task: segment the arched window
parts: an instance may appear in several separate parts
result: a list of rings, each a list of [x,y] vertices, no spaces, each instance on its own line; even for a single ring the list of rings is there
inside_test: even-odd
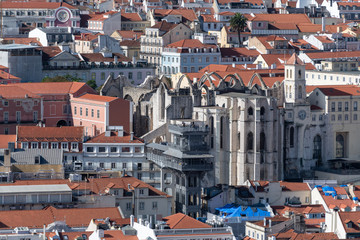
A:
[[[266,149],[266,141],[265,134],[266,133],[262,132],[260,134],[260,151],[265,151]]]
[[[253,133],[251,132],[249,132],[247,136],[247,150],[253,150]]]
[[[302,74],[300,68],[298,71],[298,77],[301,78],[302,77],[301,74]]]
[[[321,137],[318,135],[317,134],[314,138],[313,143],[313,157],[314,159],[318,159],[321,158],[321,146],[322,148]]]
[[[265,115],[265,109],[266,108],[262,107],[260,109],[260,114],[261,116]]]
[[[292,87],[290,85],[289,90],[289,98],[292,98]]]
[[[250,107],[248,109],[248,115],[251,116],[253,115],[253,109],[254,108]]]
[[[342,134],[337,134],[336,139],[336,158],[340,158],[345,156],[345,145],[344,138]]]
[[[298,98],[301,99],[302,97],[302,86],[298,86]]]
[[[289,133],[290,137],[290,147],[294,147],[294,127],[291,127],[290,130],[290,135]]]

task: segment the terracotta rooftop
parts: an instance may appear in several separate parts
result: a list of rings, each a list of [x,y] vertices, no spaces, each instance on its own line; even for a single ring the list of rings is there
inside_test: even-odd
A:
[[[170,228],[171,229],[187,229],[206,228],[212,228],[209,225],[199,221],[193,218],[182,213],[176,213],[178,214],[171,215],[164,218],[163,219]]]
[[[276,237],[276,239],[287,240],[332,240],[339,239],[335,233],[297,233],[292,229],[291,229],[286,232],[279,233],[272,235]]]
[[[295,24],[308,23],[312,23],[306,14],[253,14],[256,16],[246,15],[248,14],[244,15],[247,17],[249,21],[267,21],[273,23],[291,23]]]
[[[127,13],[123,11],[121,13],[121,21],[137,22],[142,21],[142,20],[139,14],[137,13]]]
[[[154,11],[154,15],[158,17],[160,16],[165,17],[171,15],[177,15],[181,16],[184,20],[192,22],[198,19],[193,9],[187,9],[183,8],[181,9],[155,9]]]
[[[66,142],[83,142],[83,127],[63,126],[65,127],[50,127],[28,126],[17,126],[17,141],[20,142],[60,142],[58,141]]]
[[[347,233],[355,233],[360,232],[360,226],[358,225],[360,218],[360,212],[356,211],[358,212],[339,212],[339,216],[343,225],[344,228]],[[353,223],[351,229],[349,226],[349,229],[345,223],[345,221],[349,222],[350,221]]]
[[[139,41],[131,40],[124,40],[120,42],[120,46],[135,47],[140,47],[140,45],[141,45]]]
[[[55,208],[50,206],[45,208],[41,210],[20,210],[2,211],[0,217],[0,229],[13,229],[16,227],[43,228],[43,224],[47,225],[56,221],[61,221],[66,220],[66,224],[71,227],[80,227],[87,226],[92,218],[105,218],[109,217],[110,219],[117,218],[121,218],[121,215],[117,207],[109,208],[82,208],[60,209]]]
[[[87,93],[83,95],[76,98],[74,99],[80,99],[96,101],[101,102],[111,102],[115,100],[120,99],[120,98],[108,96],[104,96],[95,94],[89,94]],[[125,99],[124,101],[126,101]]]
[[[122,38],[123,39],[133,40],[136,39],[140,39],[141,35],[145,34],[144,33],[140,31],[127,31],[117,30],[117,32]]]
[[[32,45],[42,46],[42,45],[38,40],[37,38],[13,38],[7,37],[2,39],[5,41],[10,42],[11,42],[15,44],[19,44]]]
[[[89,93],[97,93],[85,83],[81,82],[40,82],[38,83],[19,83],[9,84],[6,86],[11,87],[17,87],[22,89],[25,91],[40,95],[67,94],[74,94],[78,92],[79,90],[84,89]],[[0,91],[1,89],[4,86],[0,86]]]
[[[154,24],[156,25],[151,26],[151,28],[159,29],[160,31],[167,32],[173,28],[177,26],[177,24],[169,23],[165,21],[161,21],[161,22]]]
[[[217,48],[217,45],[203,44],[200,40],[194,39],[184,39],[170,44],[165,47],[166,48],[200,48],[198,49],[205,48]]]
[[[237,57],[242,56],[247,57],[249,56],[254,57],[259,55],[259,53],[257,50],[244,48],[220,48],[221,56],[224,57]]]
[[[42,98],[38,95],[33,93],[33,92],[23,88],[19,86],[14,84],[12,84],[2,85],[4,84],[0,85],[0,95],[2,99],[24,99],[28,97],[29,98]]]
[[[110,134],[110,136],[105,136],[105,133],[103,133],[97,136],[92,138],[85,143],[127,143],[131,144],[136,143],[143,143],[143,141],[138,138],[134,136],[133,140],[131,140],[131,136],[127,133],[126,134],[125,132],[123,137],[118,136],[117,132],[113,131],[111,131]]]
[[[16,140],[16,135],[2,135],[4,134],[0,135],[0,149],[4,149],[8,148],[8,143],[10,142],[14,142],[15,144]]]
[[[292,55],[286,62],[287,65],[304,65],[303,61],[298,57],[296,53],[293,53]]]
[[[306,86],[306,91],[309,93],[315,90],[315,89],[319,89],[324,95],[329,96],[360,96],[360,87],[356,85],[315,85],[311,86]]]

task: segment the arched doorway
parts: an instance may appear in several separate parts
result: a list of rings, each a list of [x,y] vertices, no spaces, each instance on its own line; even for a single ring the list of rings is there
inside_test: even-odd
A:
[[[67,122],[64,120],[59,120],[57,123],[57,127],[67,126]]]

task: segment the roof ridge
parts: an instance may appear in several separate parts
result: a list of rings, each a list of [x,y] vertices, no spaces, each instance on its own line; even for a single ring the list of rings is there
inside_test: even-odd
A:
[[[182,218],[179,219],[179,221],[177,221],[177,223],[173,225],[173,229],[174,228],[188,215],[183,214]],[[182,214],[181,212],[180,214]]]

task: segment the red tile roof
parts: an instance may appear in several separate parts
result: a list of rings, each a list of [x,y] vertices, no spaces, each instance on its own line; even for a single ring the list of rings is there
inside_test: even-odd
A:
[[[120,42],[120,46],[135,47],[141,48],[140,47],[141,43],[139,42],[141,41],[129,40],[124,40]]]
[[[6,86],[16,87],[20,88],[26,91],[28,91],[34,94],[45,95],[64,94],[73,94],[77,93],[80,89],[86,86],[86,92],[91,93],[97,93],[93,89],[87,86],[86,83],[80,82],[41,82],[37,83],[19,83],[9,84]],[[1,90],[2,85],[0,89]]]
[[[217,48],[217,45],[204,44],[200,41],[196,39],[184,39],[170,44],[165,47],[168,48],[200,48],[198,49],[205,48]]]
[[[20,142],[78,142],[83,142],[83,127],[63,126],[65,127],[50,127],[28,126],[17,126],[17,141]]]
[[[316,85],[312,86],[308,86],[306,87],[306,91],[309,93],[315,90],[315,89],[319,89],[324,95],[329,96],[359,96],[360,94],[360,87],[356,85],[321,85],[317,86]]]
[[[316,40],[317,39],[322,43],[334,43],[334,41],[330,39],[326,36],[315,36]]]
[[[95,94],[89,94],[87,93],[83,95],[76,98],[74,99],[82,99],[95,101],[104,102],[111,102],[115,100],[120,99],[120,98],[108,96],[104,96]],[[125,99],[124,101],[126,101]]]
[[[343,225],[344,228],[347,233],[356,233],[360,232],[360,226],[357,224],[360,219],[360,212],[356,211],[358,212],[339,212],[339,216]],[[353,222],[351,229],[350,227],[349,229],[345,223],[346,220]]]
[[[272,206],[274,213],[279,215],[283,216],[287,213],[285,212],[292,212],[296,214],[301,214],[303,215],[311,213],[324,213],[325,215],[325,210],[322,204],[315,204],[313,205],[303,205],[294,207],[290,206]]]
[[[28,97],[29,98],[41,98],[39,95],[35,94],[27,89],[22,88],[22,87],[15,84],[8,84],[6,85],[0,85],[0,94],[1,98],[6,99],[24,99]]]
[[[87,141],[86,143],[127,143],[131,144],[136,143],[142,143],[144,142],[140,139],[134,136],[133,140],[129,140],[131,139],[131,136],[125,132],[123,137],[118,136],[117,132],[113,131],[111,131],[110,136],[105,136],[105,133],[103,133]]]
[[[151,28],[159,29],[160,31],[167,32],[177,26],[177,24],[169,23],[165,21],[161,21],[161,22],[154,24],[156,25],[151,26]]]
[[[267,21],[273,23],[291,23],[295,24],[308,23],[312,23],[306,14],[254,14],[254,16],[249,15],[245,15],[248,19],[250,21]]]
[[[0,217],[0,229],[13,229],[16,227],[43,228],[43,224],[47,225],[56,221],[66,221],[66,224],[71,227],[83,227],[89,224],[91,219],[96,218],[105,218],[109,217],[111,219],[118,218],[122,218],[118,208],[115,207],[111,208],[83,208],[61,209],[57,209],[51,206],[45,208],[42,210],[20,210],[2,211]]]
[[[286,232],[279,233],[275,234],[272,235],[276,237],[276,239],[287,240],[333,240],[338,239],[337,235],[334,233],[297,233],[292,229],[291,229]]]
[[[293,54],[290,58],[286,60],[286,64],[289,65],[304,65],[303,61],[298,57],[296,53],[293,53]]]
[[[13,38],[7,37],[2,39],[5,41],[10,42],[11,42],[15,44],[20,44],[31,45],[35,45],[42,46],[42,45],[38,40],[37,38]]]
[[[0,149],[4,149],[8,148],[8,143],[10,142],[14,142],[15,144],[16,140],[16,135],[2,135],[4,134],[0,135]]]
[[[360,56],[360,51],[341,51],[337,52],[310,52],[305,54],[312,60],[319,59],[330,59],[335,58],[333,59],[340,58],[347,58],[345,59],[352,58],[359,58]]]
[[[141,35],[145,34],[141,31],[123,31],[117,30],[117,33],[124,39],[128,39],[132,40],[136,39],[140,39]]]
[[[139,14],[137,13],[127,13],[124,11],[122,11],[121,14],[121,21],[137,22],[142,21],[142,20]]]
[[[212,228],[209,225],[199,221],[193,218],[182,213],[176,213],[178,214],[171,215],[164,218],[163,219],[166,223],[171,229],[187,229],[206,228]]]
[[[12,80],[19,80],[21,79],[7,72],[0,70],[0,81],[1,79]]]
[[[43,52],[42,57],[43,61],[46,61],[54,57],[63,51],[59,48],[61,47],[55,46],[48,46],[39,48],[37,48]]]
[[[154,11],[154,15],[158,17],[160,16],[165,17],[171,15],[181,15],[184,20],[192,22],[198,19],[193,9],[186,9],[182,8],[180,9],[155,9]]]
[[[259,55],[259,53],[257,50],[244,48],[220,48],[221,56],[224,57],[237,57],[242,56],[246,57],[249,56],[254,57]]]

